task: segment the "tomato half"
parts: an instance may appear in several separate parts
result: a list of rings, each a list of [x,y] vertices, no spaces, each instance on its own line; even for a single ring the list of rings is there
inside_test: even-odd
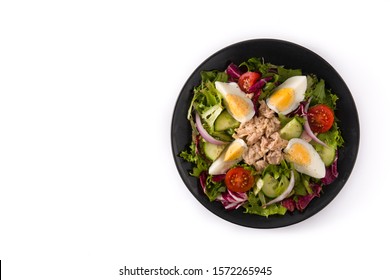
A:
[[[225,179],[225,183],[227,187],[230,191],[239,192],[245,192],[249,190],[253,187],[254,183],[254,178],[250,171],[245,169],[242,167],[237,167],[230,169],[227,173]]]
[[[313,132],[322,133],[323,133],[329,130],[332,126],[334,122],[334,113],[332,109],[326,105],[322,104],[318,104],[308,109],[308,113],[307,114],[309,125]]]
[[[255,72],[246,72],[240,76],[238,82],[238,84],[242,91],[243,91],[246,93],[248,93],[249,88],[255,84],[261,77],[261,76],[259,73]]]

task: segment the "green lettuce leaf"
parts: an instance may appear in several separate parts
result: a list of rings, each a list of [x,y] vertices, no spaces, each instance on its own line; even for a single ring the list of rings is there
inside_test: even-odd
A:
[[[263,177],[268,173],[277,180],[283,175],[287,177],[288,178],[290,178],[290,175],[292,167],[290,165],[287,161],[284,160],[283,159],[279,165],[275,165],[271,164],[267,166],[264,170],[262,174],[262,178]]]
[[[188,148],[184,150],[178,155],[186,161],[194,164],[193,170],[190,173],[191,176],[199,177],[200,173],[203,171],[208,170],[209,164],[203,157],[196,153],[196,145],[193,141]]]
[[[334,110],[336,109],[336,105],[338,98],[338,96],[332,93],[331,90],[325,88],[325,83],[323,79],[322,79],[318,81],[317,77],[309,74],[308,79],[308,88],[306,92],[306,97],[308,98],[312,97],[310,104],[312,106],[318,104],[324,104],[328,106]]]
[[[195,109],[200,115],[203,124],[205,129],[207,130],[209,134],[213,134],[214,130],[214,123],[217,118],[223,110],[224,108],[222,100],[222,96],[217,90],[215,86],[215,81],[227,82],[228,78],[226,73],[218,71],[201,71],[202,80],[201,84],[194,88],[194,95],[192,100],[190,106],[187,117],[193,126],[193,110]]]
[[[301,69],[287,69],[282,66],[277,66],[277,68],[278,74],[280,78],[279,79],[280,82],[283,82],[289,78],[294,76],[298,76],[302,75],[302,73]]]
[[[226,191],[226,187],[223,182],[223,181],[218,182],[214,182],[211,175],[209,175],[206,180],[206,194],[210,201],[214,201],[220,194],[225,192]]]
[[[250,192],[248,196],[248,200],[243,206],[245,209],[245,213],[256,214],[262,216],[268,217],[268,216],[277,214],[282,215],[286,214],[287,209],[279,204],[274,204],[270,205],[265,208],[263,207],[261,202],[260,197],[256,196],[253,192]]]
[[[295,183],[293,191],[294,195],[298,195],[302,196],[313,193],[312,192],[312,190],[310,187],[310,176],[300,173],[295,170],[294,169],[294,173]]]
[[[335,149],[336,149],[343,146],[344,142],[344,140],[338,127],[338,126],[337,122],[335,122],[330,130],[324,133],[321,133],[316,136],[320,139],[320,140],[324,142],[331,147],[332,147]]]
[[[214,70],[212,71],[203,71],[199,74],[201,74],[202,83],[219,81],[222,82],[227,82],[228,80],[228,75],[224,72]]]
[[[255,72],[259,72],[263,75],[262,76],[266,75],[269,71],[271,64],[267,63],[264,63],[264,60],[261,58],[253,57],[244,62],[239,65],[239,67],[245,67],[249,70],[248,71]]]

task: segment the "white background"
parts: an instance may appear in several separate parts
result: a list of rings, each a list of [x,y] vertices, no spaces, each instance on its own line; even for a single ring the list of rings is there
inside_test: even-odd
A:
[[[273,266],[273,275],[264,279],[327,279],[360,278],[383,279],[389,276],[386,259],[389,247],[389,127],[388,120],[390,49],[387,28],[390,24],[385,1],[229,1],[89,1],[85,0],[41,1],[1,1],[0,8],[0,255],[3,279],[137,279],[118,275],[122,266],[201,268],[210,269],[214,266]],[[170,124],[175,103],[182,86],[194,69],[210,55],[227,45],[252,38],[274,38],[292,41],[313,50],[328,61],[344,79],[353,95],[359,112],[361,133],[361,143],[357,162],[349,180],[337,197],[325,209],[306,221],[286,228],[267,230],[252,229],[234,225],[215,216],[197,202],[182,182],[174,165],[170,141]],[[165,279],[208,279],[221,278],[216,276],[190,277],[178,276]]]

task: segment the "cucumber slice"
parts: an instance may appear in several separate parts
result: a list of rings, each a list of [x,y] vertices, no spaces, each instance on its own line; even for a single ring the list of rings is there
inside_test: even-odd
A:
[[[231,136],[226,133],[217,131],[214,131],[211,135],[219,140],[223,141],[230,142],[234,140]]]
[[[227,145],[217,145],[207,142],[206,141],[203,145],[203,147],[205,154],[210,160],[215,161],[220,155],[226,146]]]
[[[320,156],[325,165],[326,166],[330,166],[333,162],[335,158],[336,154],[336,150],[334,148],[327,146],[329,147],[326,147],[317,143],[314,143],[313,146]]]
[[[281,176],[279,181],[276,179],[271,175],[267,173],[264,177],[263,180],[263,185],[261,189],[264,194],[268,197],[270,198],[274,198],[282,194],[284,190],[288,187],[289,183],[289,182],[288,178],[284,175]]]
[[[280,131],[281,138],[286,139],[284,140],[289,140],[293,138],[299,138],[303,131],[303,128],[300,122],[295,118],[294,118],[286,124]]]
[[[227,111],[228,110],[224,110],[217,118],[215,121],[214,126],[215,131],[223,131],[227,129],[236,128],[240,125],[240,122],[239,122],[232,117]]]
[[[264,177],[263,180],[263,185],[261,189],[264,194],[268,197],[273,198],[277,197],[276,190],[278,186],[279,182],[271,175],[267,173]]]

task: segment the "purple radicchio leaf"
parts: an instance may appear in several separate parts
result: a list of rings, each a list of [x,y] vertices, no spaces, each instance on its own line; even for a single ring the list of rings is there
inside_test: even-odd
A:
[[[305,108],[308,103],[308,101],[302,101],[296,109],[287,115],[289,117],[298,116],[303,117],[307,115],[306,110],[306,108]]]
[[[227,68],[226,71],[229,77],[229,81],[237,81],[242,74],[242,72],[239,68],[238,66],[233,63],[230,63]]]
[[[220,182],[225,180],[226,174],[220,174],[218,175],[213,175],[211,179],[213,182]]]
[[[220,201],[226,210],[231,210],[237,209],[241,206],[248,200],[248,197],[246,193],[233,192],[229,190],[226,191],[219,196],[218,196],[216,200]]]
[[[313,193],[312,194],[308,194],[304,196],[299,196],[297,201],[296,202],[296,207],[299,211],[303,211],[308,205],[314,197],[319,197],[322,189],[321,185],[317,184],[311,184],[311,188],[313,191]]]
[[[339,175],[337,166],[338,158],[338,151],[336,151],[336,155],[334,160],[332,164],[326,168],[326,173],[325,177],[321,179],[321,181],[324,185],[328,185],[332,183],[338,176]]]
[[[287,198],[282,201],[281,204],[283,207],[287,208],[288,211],[293,212],[295,209],[295,202],[292,197],[288,198]]]
[[[206,181],[208,176],[208,172],[206,171],[204,171],[200,173],[199,178],[200,184],[204,193],[206,193],[206,185],[207,185]]]

